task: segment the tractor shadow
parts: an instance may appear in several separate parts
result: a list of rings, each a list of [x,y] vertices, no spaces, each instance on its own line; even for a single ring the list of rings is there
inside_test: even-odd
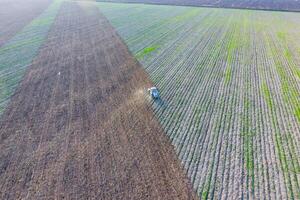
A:
[[[160,98],[159,99],[155,99],[153,104],[161,109],[163,109],[163,110],[167,108],[168,106],[167,102]]]

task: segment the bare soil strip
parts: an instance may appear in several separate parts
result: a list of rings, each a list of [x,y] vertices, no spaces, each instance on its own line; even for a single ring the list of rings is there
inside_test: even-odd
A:
[[[0,122],[0,199],[40,199],[44,198],[69,199],[195,199],[195,195],[190,186],[177,159],[175,152],[154,116],[143,89],[151,85],[147,75],[132,56],[112,27],[93,5],[86,3],[64,2],[50,33],[46,43],[33,63],[28,69],[24,78],[3,115]]]
[[[43,12],[48,6],[52,0],[1,0],[0,3],[0,47],[16,34],[19,31],[33,19]]]

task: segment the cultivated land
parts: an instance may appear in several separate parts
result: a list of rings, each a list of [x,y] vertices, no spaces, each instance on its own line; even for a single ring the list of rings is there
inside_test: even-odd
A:
[[[110,21],[125,41],[131,51],[142,64],[154,82],[161,90],[162,100],[152,104],[156,115],[174,146],[196,191],[201,198],[258,199],[300,199],[300,73],[300,13],[294,13],[202,8],[132,4],[99,3],[99,8]]]
[[[300,11],[300,4],[299,0],[96,0],[98,1],[109,2],[138,3],[157,4],[170,5],[174,5],[197,6],[210,7],[231,8],[237,8],[254,9],[275,10],[296,11]]]
[[[156,119],[143,91],[151,82],[141,67],[131,55],[114,30],[96,7],[82,3],[67,2],[62,4],[45,42],[41,47],[38,54],[27,69],[25,74],[1,117],[0,124],[0,199],[86,199],[90,198],[101,199],[194,199],[195,196],[179,164],[174,150]]]
[[[14,35],[33,19],[43,12],[45,10],[52,0],[25,0],[27,1],[21,0],[1,0],[0,3],[0,47],[6,42]]]
[[[199,198],[260,199],[300,199],[300,61],[300,13],[294,13],[147,5],[104,3],[79,3],[56,0],[48,7],[46,0],[36,5],[36,11],[28,12],[30,6],[25,8],[20,22],[12,17],[14,13],[20,19],[17,6],[10,14],[1,5],[12,1],[1,1],[0,8],[13,26],[5,26],[6,20],[1,21],[0,70],[0,199],[21,199],[63,198],[137,199],[195,199],[176,157],[176,152]],[[162,97],[161,101],[152,102],[146,98],[145,89],[154,83],[159,87]],[[123,38],[130,50],[143,66],[145,71],[130,54],[118,34]],[[117,34],[101,12],[105,15],[117,30]]]
[[[0,47],[0,116],[19,83],[22,78],[27,67],[32,61],[37,54],[40,47],[43,43],[47,36],[49,30],[60,7],[62,0],[54,0],[52,4],[41,14],[24,27],[21,31],[17,33],[7,41]],[[26,12],[21,12],[25,15],[22,17],[26,18]],[[6,32],[4,27],[1,31]]]

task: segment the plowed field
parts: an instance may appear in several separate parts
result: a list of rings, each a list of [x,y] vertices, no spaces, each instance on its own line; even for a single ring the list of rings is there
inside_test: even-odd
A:
[[[195,199],[194,194],[176,158],[175,152],[155,117],[143,90],[151,84],[146,74],[129,52],[114,30],[103,16],[99,13],[98,9],[89,4],[70,2],[63,3],[46,40],[39,53],[27,69],[24,77],[1,117],[0,124],[0,199],[87,199],[91,198],[100,199]]]

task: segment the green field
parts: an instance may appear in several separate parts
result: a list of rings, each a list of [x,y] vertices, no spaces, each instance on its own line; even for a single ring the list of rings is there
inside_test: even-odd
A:
[[[100,11],[105,15],[116,29],[131,51],[141,63],[149,74],[151,78],[161,91],[162,102],[152,102],[155,112],[175,148],[180,159],[198,195],[203,198],[225,198],[236,199],[240,198],[273,199],[300,199],[300,191],[300,80],[300,13],[276,12],[204,8],[132,4],[98,3]]]
[[[6,43],[0,47],[0,115],[4,110],[10,98],[14,93],[27,68],[31,63],[37,54],[39,49],[42,45],[46,38],[49,30],[53,22],[62,2],[61,0],[54,0],[52,4],[39,16],[32,21],[11,39]]]

